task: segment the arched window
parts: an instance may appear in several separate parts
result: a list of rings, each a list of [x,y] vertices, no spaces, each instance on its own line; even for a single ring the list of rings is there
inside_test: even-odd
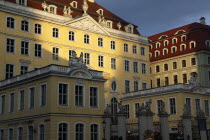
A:
[[[117,89],[117,82],[116,81],[112,81],[111,86],[112,91],[116,91]]]
[[[111,100],[111,111],[112,115],[116,115],[117,113],[118,106],[118,102],[116,98],[114,96]]]
[[[112,28],[112,21],[107,21],[106,24],[108,28]]]
[[[186,45],[185,44],[181,44],[180,47],[181,52],[182,51],[186,50]]]
[[[68,130],[69,132],[68,128],[68,124],[66,123],[60,123],[58,127],[59,127],[58,132],[59,130],[58,135],[58,140],[68,140]]]
[[[166,40],[164,42],[164,46],[168,46],[169,42],[170,41]]]
[[[23,133],[23,127],[19,127],[18,130],[18,140],[23,140],[23,136],[24,138]],[[40,140],[41,140],[41,139],[40,138]]]
[[[174,47],[171,47],[171,53],[175,53],[177,51],[177,47],[176,46],[172,46]]]
[[[159,51],[155,51],[155,57],[157,57],[161,54],[160,53]]]
[[[98,12],[99,15],[103,15],[103,9],[99,9]]]
[[[158,41],[156,44],[156,48],[160,48],[160,44],[161,45]]]
[[[91,132],[90,130],[91,135],[90,133],[91,139],[92,140],[99,140],[99,128],[97,124],[93,124],[90,126]]]
[[[182,35],[184,36],[181,36],[181,41],[183,42],[187,40],[187,39],[186,35]]]
[[[172,40],[172,44],[176,44],[177,42],[177,38],[173,38]]]
[[[75,135],[75,140],[84,140],[84,124],[80,123],[78,123],[76,124]]]
[[[190,44],[189,44],[191,49],[195,48],[196,47],[195,43],[196,45],[195,41],[191,41]]]
[[[207,47],[210,47],[210,41],[209,40],[205,40],[207,41],[205,42]]]
[[[29,22],[25,20],[22,20],[21,23],[21,30],[24,31],[28,32],[29,30]]]
[[[10,127],[9,131],[8,135],[9,133],[8,137],[9,139],[7,140],[13,140],[14,138],[14,130],[15,129],[11,128]]]
[[[14,29],[15,27],[15,19],[11,17],[7,17],[7,28],[9,28]]]
[[[71,4],[71,5],[73,8],[77,8],[77,2],[75,1],[74,0]]]
[[[163,49],[163,55],[167,55],[168,53],[168,49]]]
[[[48,12],[53,14],[57,14],[57,7],[54,5],[49,5],[48,10]]]
[[[4,133],[4,129],[1,129],[0,132],[0,139],[3,140],[4,140],[5,134]]]

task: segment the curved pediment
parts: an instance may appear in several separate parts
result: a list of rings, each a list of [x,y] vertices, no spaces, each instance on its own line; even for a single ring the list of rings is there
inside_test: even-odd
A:
[[[88,70],[82,69],[76,69],[70,72],[70,74],[71,77],[83,78],[88,79],[92,79],[92,76]]]
[[[206,90],[204,88],[200,87],[194,87],[192,90],[193,93],[201,94],[205,94],[206,92]]]

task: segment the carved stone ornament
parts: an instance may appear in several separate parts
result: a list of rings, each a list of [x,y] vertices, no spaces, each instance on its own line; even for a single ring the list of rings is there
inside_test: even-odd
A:
[[[83,30],[94,32],[100,33],[104,33],[104,31],[102,31],[95,23],[94,24],[92,20],[91,22],[91,20],[87,18],[88,19],[85,19],[75,22],[69,25],[71,26],[82,29]]]
[[[99,24],[103,25],[101,26],[106,26],[106,21],[104,16],[99,15],[98,20],[99,18]]]
[[[163,100],[161,105],[159,114],[169,114],[166,112],[165,105],[165,101],[164,103]]]
[[[43,4],[42,2],[42,7],[44,11],[47,11],[48,7],[47,3],[46,2],[45,0]]]
[[[72,57],[69,62],[69,66],[75,68],[85,68],[86,69],[87,68],[85,63],[83,61],[83,53],[81,53],[80,57],[77,57],[77,55],[75,51],[72,52]]]
[[[197,86],[193,88],[192,91],[193,93],[202,94],[206,94],[206,90],[204,88]]]
[[[87,15],[88,6],[87,1],[88,0],[84,0],[83,4],[83,8],[82,6],[84,13],[83,15]]]
[[[145,104],[143,102],[142,104],[139,108],[139,110],[137,112],[138,115],[143,115],[148,116],[146,115],[153,116],[154,114],[151,110],[151,106],[152,102],[151,99],[148,99]]]
[[[188,79],[189,84],[193,86],[198,86],[199,85],[197,81],[198,77],[198,74],[196,72],[192,72],[191,74],[190,72],[190,76],[191,76],[189,81]]]
[[[120,29],[121,31],[121,28],[122,26],[120,22],[119,21],[117,25],[119,31]]]
[[[83,85],[83,80],[82,79],[78,79],[76,83],[80,85]]]
[[[107,115],[111,115],[111,105],[109,105],[107,104],[105,111],[104,109],[104,114]]]
[[[66,8],[68,7],[64,6],[63,14],[64,16],[72,18],[71,12],[72,14],[73,11],[69,8],[71,7]]]
[[[183,110],[183,116],[191,116],[191,109],[189,105],[187,104],[185,104]]]

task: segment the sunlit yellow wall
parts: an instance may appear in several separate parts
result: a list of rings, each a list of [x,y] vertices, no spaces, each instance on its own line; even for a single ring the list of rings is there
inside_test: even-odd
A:
[[[76,50],[78,57],[82,51],[83,52],[90,53],[90,63],[89,67],[98,70],[103,71],[105,76],[108,80],[105,84],[106,97],[109,98],[112,96],[110,87],[111,81],[115,78],[118,84],[117,96],[120,97],[121,93],[125,93],[124,86],[124,80],[130,80],[130,88],[133,92],[133,87],[134,77],[138,77],[140,82],[139,86],[141,90],[142,82],[146,82],[148,89],[150,85],[149,82],[149,69],[148,46],[130,41],[122,40],[114,37],[93,33],[86,31],[75,29],[61,25],[57,25],[43,21],[38,20],[30,18],[26,18],[17,15],[1,12],[0,29],[0,40],[2,45],[0,53],[1,57],[1,61],[0,62],[1,66],[0,73],[0,79],[5,79],[5,64],[10,63],[15,65],[15,75],[20,74],[20,59],[24,60],[28,60],[31,64],[29,64],[29,70],[33,70],[35,68],[42,67],[47,65],[52,64],[68,65],[69,55],[69,50]],[[21,40],[26,40],[30,41],[30,56],[21,56],[20,51],[20,44]],[[6,37],[16,39],[16,43],[15,54],[10,54],[6,53]],[[43,50],[43,58],[38,58],[34,57],[34,43],[38,43],[42,44]],[[15,30],[6,28],[6,16],[11,16],[16,19],[16,23]],[[30,23],[30,32],[25,32],[21,31],[20,27],[20,23],[22,19],[27,19]],[[59,61],[52,60],[52,47],[59,47]],[[34,23],[38,23],[42,25],[42,35],[38,35],[34,33]],[[98,55],[103,55],[105,60],[104,61],[104,68],[98,67]],[[59,38],[52,38],[52,28],[54,27],[59,28]],[[74,31],[76,37],[75,41],[68,41],[68,31]],[[110,58],[116,58],[117,70],[111,70]],[[130,72],[124,72],[124,60],[130,60]],[[133,73],[133,61],[139,61],[139,73]],[[141,74],[141,63],[147,63],[147,74]],[[90,44],[84,44],[83,38],[86,33],[90,35]],[[102,37],[104,41],[104,47],[98,47],[98,37]],[[128,42],[129,46],[129,53],[125,53],[123,49],[123,44]],[[116,41],[116,50],[111,50],[110,45],[110,41]],[[140,47],[145,47],[146,51],[146,55],[141,57],[140,52]],[[137,44],[137,54],[132,54],[132,46]],[[106,101],[109,102],[109,100]]]

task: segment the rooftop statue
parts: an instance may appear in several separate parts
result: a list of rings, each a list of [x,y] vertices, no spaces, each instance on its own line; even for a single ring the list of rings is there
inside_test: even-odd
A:
[[[193,86],[198,86],[199,85],[197,81],[198,77],[198,74],[196,72],[192,72],[191,74],[190,72],[190,76],[191,76],[189,81],[188,79],[189,84]]]
[[[83,60],[83,53],[80,54],[80,57],[77,57],[77,55],[75,51],[73,51],[72,54],[72,56],[69,62],[69,66],[71,67],[86,68],[87,68],[87,67]]]
[[[183,116],[191,116],[191,109],[189,105],[187,104],[185,104],[184,107],[183,112]]]

